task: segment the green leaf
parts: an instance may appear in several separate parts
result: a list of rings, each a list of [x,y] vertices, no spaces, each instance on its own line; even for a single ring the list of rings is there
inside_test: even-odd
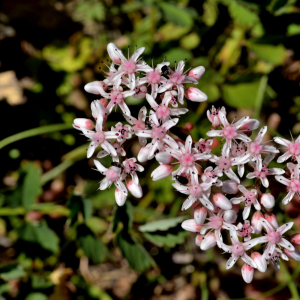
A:
[[[157,31],[157,35],[161,41],[165,41],[167,42],[173,40],[177,40],[188,33],[190,29],[190,27],[185,27],[179,26],[171,22],[169,22],[161,26]]]
[[[139,227],[139,231],[144,232],[152,232],[160,230],[160,231],[164,231],[176,226],[184,220],[186,219],[186,216],[179,216],[181,217],[172,218],[150,222]]]
[[[179,232],[175,234],[167,233],[166,235],[156,234],[144,233],[144,236],[151,242],[156,245],[161,247],[165,246],[169,247],[173,247],[178,244],[182,244],[184,241],[185,237],[189,236],[189,233],[186,231],[179,231]]]
[[[173,61],[178,61],[187,59],[187,60],[191,59],[193,55],[192,55],[191,51],[186,50],[179,48],[173,48],[163,54],[164,58],[166,56],[167,61],[171,62],[171,64],[175,62]]]
[[[172,4],[165,2],[159,1],[158,4],[160,7],[162,11],[164,16],[167,20],[176,24],[180,26],[192,26],[193,22],[193,20],[188,12],[183,9],[176,6]]]
[[[194,49],[199,45],[201,40],[197,33],[195,32],[193,32],[188,35],[184,37],[180,40],[180,44],[182,48],[189,50]]]
[[[255,101],[259,86],[259,81],[253,81],[255,82],[251,82],[236,84],[224,84],[222,87],[223,96],[225,101],[227,105],[237,108],[254,108],[255,106]]]
[[[206,0],[203,4],[203,14],[202,19],[203,17],[203,22],[208,26],[213,26],[215,23],[217,19],[219,13],[217,0]]]
[[[108,257],[108,251],[106,247],[99,238],[97,238],[94,234],[85,224],[82,224],[77,227],[77,241],[87,257],[91,259],[93,263],[97,264],[103,262],[106,257]]]
[[[0,278],[6,281],[13,279],[16,279],[22,277],[26,275],[26,273],[23,268],[20,264],[9,264],[11,265],[7,265],[0,268]]]
[[[32,293],[31,293],[24,299],[27,300],[45,300],[49,297],[48,296],[42,293],[36,292]]]
[[[70,214],[71,224],[72,225],[77,221],[79,212],[80,213],[82,213],[84,220],[85,221],[86,221],[92,216],[93,208],[92,202],[88,199],[85,199],[81,196],[75,195],[73,195],[69,198],[67,206],[70,210]]]
[[[119,247],[123,255],[127,260],[130,266],[134,269],[138,271],[142,272],[146,270],[152,266],[152,267],[157,266],[155,262],[143,246],[139,243],[132,237],[130,235],[126,230],[121,230],[118,234],[116,239],[118,247]]]

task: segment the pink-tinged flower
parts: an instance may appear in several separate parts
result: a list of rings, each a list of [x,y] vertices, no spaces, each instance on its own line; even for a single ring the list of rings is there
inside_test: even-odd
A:
[[[164,152],[160,152],[156,154],[155,157],[158,162],[164,164],[171,164],[174,159],[173,156],[168,153]],[[167,148],[165,147],[163,148],[166,148],[162,150],[164,150]]]
[[[136,172],[143,172],[145,168],[138,164],[136,164],[136,158],[131,158],[123,161],[124,171],[125,174],[131,175],[133,181],[136,185],[139,184],[139,180],[137,175]]]
[[[202,139],[202,138],[197,142],[195,144],[195,150],[196,148],[199,153],[201,153],[210,154],[211,152],[211,148],[210,148],[213,142],[213,139]]]
[[[223,126],[221,130],[212,130],[207,132],[207,135],[211,137],[218,137],[216,136],[222,137],[226,141],[224,145],[222,150],[222,154],[228,156],[232,145],[232,141],[239,140],[246,142],[251,142],[251,139],[244,134],[242,130],[240,130],[240,127],[246,123],[248,122],[249,117],[244,117],[235,123],[231,123],[231,125],[227,120],[225,114],[224,115],[222,111],[219,111],[219,118]]]
[[[258,244],[258,243],[257,239],[250,240],[246,242],[243,243],[239,241],[236,230],[234,229],[230,229],[230,237],[232,242],[232,246],[225,245],[223,242],[222,247],[222,249],[226,252],[232,253],[232,254],[228,261],[227,260],[226,269],[230,269],[236,262],[240,257],[246,264],[247,264],[254,268],[258,267],[257,266],[254,260],[247,255],[246,251]]]
[[[238,236],[243,237],[244,241],[247,241],[251,239],[251,235],[253,231],[254,233],[254,228],[251,226],[250,221],[246,220],[245,219],[244,224],[240,223],[237,226],[238,230],[237,231]]]
[[[274,207],[275,203],[275,199],[273,195],[269,193],[266,193],[262,194],[262,195],[260,199],[261,204],[268,210],[270,210]]]
[[[238,188],[238,183],[234,180],[225,180],[227,181],[223,181],[222,190],[225,194],[234,194],[238,193],[239,189]]]
[[[242,157],[244,158],[244,162],[243,163],[238,165],[238,173],[240,177],[243,177],[244,173],[245,166],[244,166],[247,161],[250,159],[245,157],[246,147],[247,145],[243,141],[239,143],[233,143],[231,148],[230,155],[232,157]]]
[[[223,229],[230,230],[236,230],[236,226],[233,225],[224,221],[223,217],[224,213],[224,209],[220,209],[217,215],[216,215],[209,210],[208,209],[208,213],[210,217],[206,220],[210,221],[204,225],[200,232],[203,236],[208,230],[209,232],[214,231],[217,244],[219,248],[221,248],[223,243],[223,239],[221,234],[221,230]]]
[[[245,133],[247,136],[251,136],[253,130],[255,130],[259,127],[260,123],[258,120],[254,119],[249,119],[244,125],[240,127],[240,131],[241,130],[245,131]]]
[[[115,199],[118,206],[123,206],[125,203],[127,198],[127,194],[124,193],[116,188],[115,191]]]
[[[275,248],[272,255],[265,259],[268,265],[270,260],[274,266],[275,270],[278,271],[279,271],[280,267],[280,258],[281,258],[287,261],[289,260],[288,256],[282,252],[282,250],[278,248]],[[286,250],[285,248],[284,251]]]
[[[169,164],[162,164],[154,170],[151,174],[152,179],[153,181],[157,181],[167,177],[171,175],[174,169],[174,166]]]
[[[136,87],[134,89],[135,93],[132,97],[139,99],[145,98],[146,95],[148,90],[146,86],[139,84],[141,85],[136,85]]]
[[[218,127],[222,124],[220,118],[219,114],[220,110],[226,117],[226,111],[224,107],[220,108],[222,109],[216,109],[213,105],[210,112],[210,110],[207,110],[207,116],[209,120],[212,124],[213,127]]]
[[[194,219],[196,223],[200,225],[203,224],[206,218],[207,214],[207,208],[199,205],[195,208],[194,213]]]
[[[172,184],[175,189],[180,192],[189,196],[184,202],[182,206],[182,210],[185,210],[192,206],[192,204],[199,200],[202,204],[204,206],[208,209],[210,210],[214,210],[214,208],[212,204],[209,200],[210,190],[211,184],[207,183],[199,183],[198,179],[198,175],[195,174],[194,176],[191,176],[191,182],[188,186],[182,185],[178,183],[174,183]]]
[[[188,112],[188,109],[184,108],[182,108],[174,109],[169,107],[169,103],[171,99],[171,97],[170,93],[165,93],[164,97],[161,104],[158,104],[150,94],[146,94],[146,98],[151,107],[155,112],[156,115],[159,120],[162,120],[162,122],[165,122],[170,119],[171,116],[178,116],[184,114]]]
[[[239,185],[238,187],[240,191],[241,192],[245,195],[241,196],[243,197],[233,198],[230,200],[233,204],[238,204],[242,202],[245,202],[245,206],[243,212],[243,219],[246,220],[250,214],[251,208],[252,203],[257,211],[258,210],[262,209],[257,199],[257,191],[254,189],[253,189],[249,191],[242,185]]]
[[[136,49],[132,56],[129,59],[129,53],[128,55],[128,59],[126,59],[123,53],[120,49],[115,49],[116,54],[121,60],[121,64],[117,72],[113,75],[112,80],[116,80],[120,78],[125,75],[128,76],[129,84],[130,89],[133,90],[135,87],[135,75],[139,72],[148,72],[152,71],[152,68],[147,64],[143,61],[140,62],[141,58],[139,60],[139,56],[144,52],[145,48],[141,46],[141,48]]]
[[[257,266],[257,268],[259,271],[264,273],[267,269],[267,263],[265,259],[263,257],[259,252],[254,252],[251,254],[251,258],[253,259]]]
[[[162,62],[160,65],[159,63],[155,69],[154,69],[152,65],[152,70],[148,72],[147,73],[145,77],[140,79],[139,80],[140,83],[144,84],[146,83],[151,86],[151,95],[154,99],[156,98],[158,89],[160,85],[166,83],[166,78],[162,76],[162,67],[165,66],[169,66],[170,63],[168,62]]]
[[[265,213],[264,216],[265,219],[272,225],[274,229],[276,229],[280,226],[279,225],[278,221],[275,215],[271,213]]]
[[[109,56],[114,63],[119,64],[121,63],[121,60],[119,56],[116,52],[116,48],[119,52],[120,51],[122,50],[118,48],[120,47],[118,47],[113,43],[109,43],[107,46],[107,51],[109,55]]]
[[[188,72],[188,76],[192,77],[193,78],[198,81],[203,75],[205,71],[205,68],[203,66],[199,66],[193,69]]]
[[[295,247],[294,251],[290,251],[286,249],[284,249],[284,254],[288,257],[296,261],[300,261],[300,253],[298,249],[296,248]]]
[[[274,175],[279,175],[284,173],[286,172],[282,169],[278,168],[268,168],[269,163],[273,160],[275,155],[274,153],[269,153],[264,159],[262,163],[262,167],[261,171],[258,170],[256,165],[254,162],[250,161],[249,162],[254,169],[254,172],[248,173],[246,177],[250,179],[255,178],[259,178],[261,181],[263,186],[267,188],[269,187],[269,182],[267,178],[267,176]]]
[[[298,246],[300,246],[300,233],[297,233],[295,234],[290,237],[290,241],[293,245]]]
[[[173,107],[178,107],[178,102],[179,102],[178,95],[177,91],[173,90],[169,91],[166,91],[165,94],[170,94],[171,98],[170,103]],[[181,101],[180,103],[182,104],[185,102]]]
[[[201,179],[205,182],[213,184],[215,186],[222,186],[223,182],[217,178],[223,176],[223,173],[218,170],[214,170],[211,166],[205,169],[201,177]]]
[[[227,197],[220,193],[215,193],[217,194],[213,194],[212,199],[213,203],[218,207],[225,210],[232,209],[232,204],[228,199]]]
[[[150,112],[150,121],[152,121],[152,128],[149,130],[140,130],[136,131],[136,135],[142,137],[148,138],[152,138],[152,142],[148,144],[149,146],[148,158],[149,160],[154,157],[156,151],[158,151],[162,149],[165,144],[166,144],[173,148],[178,149],[178,146],[175,140],[168,135],[167,133],[169,129],[176,125],[179,120],[178,118],[175,118],[161,124],[160,123],[157,118],[155,114]]]
[[[136,132],[139,130],[145,130],[146,128],[145,122],[146,118],[147,110],[145,106],[141,108],[138,115],[138,119],[135,118],[130,115],[129,116],[125,115],[123,115],[127,122],[131,124],[132,126],[132,132]],[[138,137],[140,145],[145,146],[147,143],[147,139],[144,137]]]
[[[123,142],[127,139],[130,139],[132,135],[132,133],[131,126],[127,125],[124,125],[120,122],[119,121],[116,125],[111,127],[111,131],[114,132],[119,132],[119,136],[117,137],[117,141],[119,142]]]
[[[109,189],[113,182],[114,184],[119,191],[123,193],[127,197],[128,192],[123,182],[122,183],[122,178],[121,169],[117,167],[113,166],[108,169],[103,166],[99,161],[95,160],[94,159],[94,163],[98,171],[102,174],[106,176],[102,181],[101,181],[99,189],[102,190]]]
[[[214,232],[209,232],[204,236],[201,244],[200,247],[201,250],[205,251],[215,247],[217,244],[217,240]]]
[[[289,179],[286,178],[282,176],[275,176],[276,180],[283,184],[287,186],[288,193],[282,201],[283,204],[285,205],[291,201],[295,194],[298,194],[296,195],[300,196],[300,175],[299,165],[293,170],[295,171],[291,174],[291,178]],[[284,172],[283,170],[282,175]]]
[[[189,220],[185,220],[181,225],[182,228],[187,231],[194,232],[200,232],[201,228],[202,230],[203,225],[199,224],[198,224],[193,220],[195,219],[187,219]]]
[[[265,219],[263,217],[261,220],[263,226],[267,232],[268,233],[264,236],[257,238],[259,244],[260,243],[268,243],[263,254],[263,257],[267,260],[271,258],[274,251],[277,245],[287,249],[290,251],[294,251],[294,246],[287,240],[282,236],[285,232],[289,230],[293,226],[293,222],[290,222],[283,225],[276,229]]]
[[[237,212],[235,210],[231,209],[230,210],[226,210],[224,213],[223,218],[225,222],[230,223],[230,224],[235,222],[237,218]]]
[[[298,164],[300,163],[300,135],[294,142],[294,140],[291,142],[285,139],[278,137],[274,137],[274,140],[275,142],[284,146],[287,147],[287,152],[286,152],[277,159],[277,163],[281,163],[285,161],[291,157],[293,160],[297,160]]]
[[[99,145],[112,156],[117,156],[117,153],[113,146],[106,140],[109,139],[114,139],[118,137],[119,133],[118,132],[106,131],[102,131],[102,118],[98,118],[96,125],[96,131],[91,131],[84,128],[80,128],[85,136],[91,140],[91,142],[88,148],[87,153],[87,158],[90,158],[93,154],[97,146],[99,146]]]
[[[256,211],[253,215],[251,220],[251,224],[254,229],[254,233],[256,234],[260,234],[262,230],[262,222],[261,222],[264,217],[262,213],[260,212],[262,211]]]
[[[113,161],[115,162],[119,162],[119,156],[126,156],[126,153],[122,146],[123,142],[118,142],[108,141],[108,143],[112,145],[112,146],[115,150],[117,154],[116,156],[112,156]],[[102,149],[97,155],[97,158],[103,158],[110,154],[105,150]]]
[[[191,101],[196,102],[203,102],[207,100],[207,95],[201,91],[197,88],[193,87],[188,87],[184,92],[186,98]]]
[[[85,85],[84,88],[86,92],[98,95],[101,95],[102,90],[103,91],[105,92],[107,88],[106,84],[102,81],[93,81],[95,82],[91,82]]]
[[[233,158],[235,157],[221,156],[219,157],[215,155],[212,155],[212,156],[209,160],[215,163],[217,166],[214,171],[223,172],[231,179],[237,182],[238,183],[240,183],[240,179],[237,176],[232,169],[233,166],[242,164],[243,162],[244,164],[243,156],[237,157]]]
[[[253,279],[254,272],[254,268],[253,267],[248,265],[249,264],[243,264],[241,271],[242,275],[243,278],[246,283],[251,283]]]
[[[102,81],[104,82],[106,86],[113,86],[115,81],[114,79],[113,81],[113,76],[116,74],[117,70],[115,67],[115,64],[112,62],[109,66],[105,65],[108,67],[108,72],[107,72],[102,69],[101,69],[103,73],[105,73],[106,78]],[[123,78],[121,82],[125,84],[127,82],[123,82]]]
[[[131,178],[128,178],[126,181],[126,186],[129,191],[133,196],[137,198],[141,198],[143,196],[143,192],[141,187],[139,183],[136,184]]]
[[[175,71],[169,69],[170,73],[168,76],[169,78],[166,82],[159,87],[158,92],[158,93],[162,93],[170,89],[175,86],[177,88],[178,92],[178,101],[182,104],[183,104],[184,92],[184,84],[189,83],[197,84],[199,82],[192,77],[185,75],[183,72],[185,64],[184,61],[179,61],[177,67],[175,65]]]
[[[73,123],[73,127],[76,129],[81,130],[81,128],[84,128],[88,130],[93,130],[95,127],[95,125],[93,121],[89,119],[83,118],[77,118],[75,119],[74,119]]]
[[[191,136],[187,136],[185,143],[185,147],[181,144],[178,150],[173,148],[175,147],[167,148],[165,150],[166,152],[171,155],[177,160],[180,165],[178,169],[174,171],[173,175],[179,175],[183,173],[190,174],[194,173],[198,175],[198,172],[196,166],[197,162],[195,161],[208,159],[212,156],[209,154],[204,154],[196,152],[192,147],[192,140]]]
[[[200,234],[198,234],[195,239],[195,244],[200,247],[202,242],[204,238],[204,236]]]

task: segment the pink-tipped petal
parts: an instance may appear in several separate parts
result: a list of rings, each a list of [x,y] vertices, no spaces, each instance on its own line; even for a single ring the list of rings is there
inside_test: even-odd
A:
[[[141,198],[143,196],[143,192],[141,187],[140,184],[135,184],[131,178],[130,178],[126,180],[126,186],[129,191],[133,196],[137,198]]]
[[[267,221],[272,225],[274,229],[277,229],[279,226],[279,224],[275,215],[271,213],[265,213],[265,215],[264,216]]]
[[[152,179],[153,181],[157,181],[167,177],[171,175],[174,169],[175,168],[171,165],[166,164],[162,164],[154,170],[151,174]]]
[[[196,223],[194,219],[189,219],[187,220],[186,220],[181,224],[182,228],[188,231],[193,232],[200,232],[201,228],[202,230],[203,225],[200,225]]]
[[[224,195],[220,193],[217,193],[213,195],[212,198],[213,203],[218,207],[222,209],[227,210],[232,208],[232,205],[230,201]]]
[[[290,241],[293,245],[298,246],[300,246],[300,233],[297,233],[295,234],[290,237]]]
[[[188,76],[192,77],[193,78],[198,81],[203,75],[205,71],[205,68],[203,66],[199,66],[193,69],[188,72]]]
[[[127,198],[127,194],[117,189],[115,191],[115,199],[118,206],[123,206],[125,203]]]
[[[253,215],[251,220],[251,224],[254,229],[254,233],[256,234],[260,234],[262,230],[262,225],[261,218],[263,218],[263,214],[259,211],[256,211]]]
[[[198,234],[195,239],[195,241],[196,245],[200,247],[203,240],[204,236],[200,234]]]
[[[286,249],[284,249],[284,253],[290,258],[296,261],[300,261],[300,253],[298,249],[296,248],[295,247],[294,251],[290,251]]]
[[[191,101],[196,102],[203,102],[207,100],[207,95],[198,89],[194,87],[190,87],[186,89],[184,93],[186,98]]]
[[[196,223],[200,225],[203,224],[207,216],[207,209],[205,207],[201,207],[199,206],[195,208],[194,213],[194,219]]]
[[[259,252],[254,252],[251,254],[251,258],[253,259],[257,266],[257,269],[261,272],[265,272],[267,269],[267,265],[266,261],[263,257]]]
[[[213,232],[209,232],[211,233],[206,234],[201,244],[200,248],[205,251],[212,248],[216,246],[217,242],[216,240],[215,233]]]
[[[121,63],[121,60],[117,52],[120,51],[121,53],[121,51],[115,44],[111,43],[109,43],[107,47],[107,50],[109,55],[111,59],[114,63],[119,64]]]
[[[243,278],[246,283],[251,283],[253,279],[254,272],[254,268],[248,265],[249,264],[244,264],[242,267],[241,271],[242,275]]]

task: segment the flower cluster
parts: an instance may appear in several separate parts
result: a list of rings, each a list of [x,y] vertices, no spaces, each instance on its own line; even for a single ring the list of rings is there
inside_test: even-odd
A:
[[[231,268],[240,257],[244,261],[242,276],[246,282],[251,282],[255,268],[264,273],[270,260],[279,270],[279,258],[300,260],[300,252],[294,247],[300,245],[299,234],[289,238],[284,238],[283,234],[293,226],[292,222],[279,226],[275,216],[271,211],[275,204],[275,199],[271,193],[266,193],[271,178],[275,176],[277,180],[288,187],[288,193],[282,204],[288,203],[300,189],[300,173],[299,166],[292,163],[287,164],[291,179],[281,176],[286,172],[279,168],[270,168],[269,165],[279,151],[272,145],[262,142],[267,130],[266,126],[262,127],[255,138],[251,139],[252,131],[259,127],[259,121],[245,117],[231,123],[227,119],[225,107],[218,109],[212,107],[206,114],[213,127],[207,133],[208,138],[194,141],[190,135],[182,137],[183,131],[176,127],[180,116],[187,113],[189,109],[182,107],[185,99],[195,102],[207,101],[207,96],[194,86],[186,87],[185,84],[197,84],[206,70],[201,66],[184,72],[185,62],[180,60],[172,70],[169,62],[163,61],[154,68],[145,63],[140,57],[145,48],[136,49],[132,56],[127,58],[117,46],[111,43],[107,48],[110,58],[106,80],[91,82],[84,87],[87,92],[97,95],[98,99],[93,101],[91,105],[92,115],[95,121],[81,118],[74,120],[74,128],[81,131],[91,142],[87,152],[87,158],[92,157],[96,149],[101,146],[96,158],[102,159],[106,157],[105,163],[107,167],[107,156],[111,156],[111,163],[107,169],[99,160],[93,160],[97,169],[105,177],[100,183],[100,190],[108,189],[114,182],[115,188],[115,198],[118,205],[124,205],[129,192],[135,197],[140,198],[144,195],[139,182],[138,172],[145,170],[137,161],[142,163],[155,158],[159,165],[150,175],[154,181],[172,176],[174,189],[187,197],[182,205],[182,210],[194,209],[194,218],[183,222],[182,227],[187,230],[198,233],[195,243],[204,251],[216,246],[231,254],[225,268]],[[300,163],[300,138],[292,142],[276,137],[274,141],[287,147],[287,152],[278,158],[279,163],[291,158]],[[126,101],[128,97],[145,98],[149,106],[148,111],[145,106],[141,108],[137,117],[132,116]],[[107,119],[118,108],[122,111],[126,124],[119,122],[108,130]],[[141,146],[137,157],[127,157],[128,147],[136,140]],[[223,144],[218,156],[211,151],[219,138]],[[255,184],[245,187],[244,178],[255,179]],[[265,244],[263,252],[249,250],[260,244]],[[264,234],[260,237],[252,238],[252,234]]]

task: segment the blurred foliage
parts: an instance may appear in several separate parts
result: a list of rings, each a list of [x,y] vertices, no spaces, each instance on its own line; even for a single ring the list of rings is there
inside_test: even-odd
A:
[[[72,0],[64,1],[2,0],[0,4],[0,95],[2,135],[0,145],[3,160],[0,205],[0,299],[40,300],[145,299],[226,299],[263,294],[262,299],[299,299],[299,265],[292,261],[287,264],[293,275],[286,269],[275,274],[271,266],[265,274],[256,274],[252,284],[246,286],[240,276],[240,265],[225,271],[226,257],[214,249],[203,253],[195,245],[193,236],[180,228],[181,221],[191,217],[188,212],[179,212],[184,198],[174,192],[169,178],[154,183],[149,176],[155,167],[152,163],[145,164],[145,176],[140,179],[144,192],[143,199],[128,198],[125,207],[116,207],[113,189],[98,192],[99,173],[90,169],[93,162],[86,160],[86,140],[70,127],[74,117],[91,117],[89,106],[95,96],[84,93],[83,86],[92,80],[101,80],[106,69],[104,62],[108,57],[106,50],[107,43],[113,42],[126,52],[128,45],[132,53],[134,46],[145,46],[144,59],[148,64],[161,62],[164,58],[174,66],[174,61],[187,59],[187,68],[202,65],[207,69],[197,87],[208,95],[208,103],[188,103],[189,113],[180,119],[180,126],[191,121],[195,126],[191,133],[195,140],[204,137],[210,126],[206,118],[206,110],[212,105],[219,106],[226,105],[229,119],[247,114],[268,125],[270,134],[288,135],[288,127],[294,135],[300,134],[300,99],[299,80],[300,58],[300,2],[296,0],[181,0],[177,1],[135,0]],[[280,208],[280,194],[275,212],[282,223],[293,217],[298,231],[300,225],[299,206]],[[131,98],[132,112],[135,116],[144,101]],[[120,112],[112,115],[110,121],[114,122],[123,119]],[[140,148],[135,143],[129,151],[135,156]]]

